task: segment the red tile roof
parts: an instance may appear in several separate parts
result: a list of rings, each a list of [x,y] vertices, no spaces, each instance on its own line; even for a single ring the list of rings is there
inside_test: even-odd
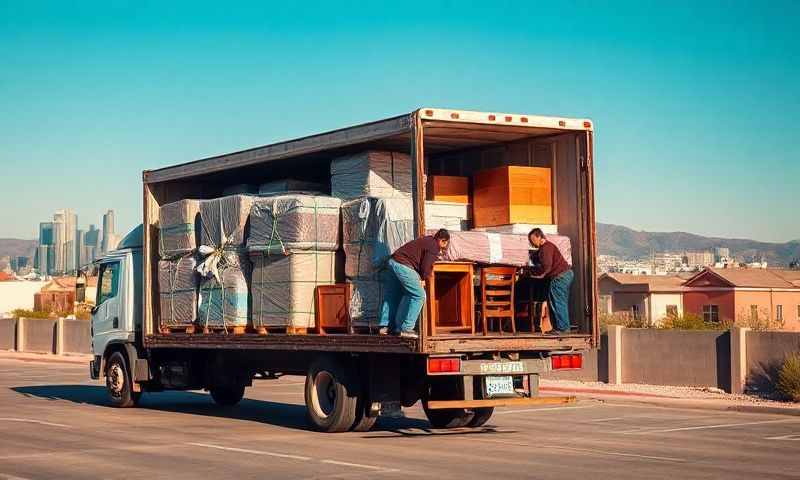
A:
[[[604,275],[622,285],[639,285],[645,288],[649,291],[668,292],[680,292],[685,279],[675,275],[643,275],[616,273],[608,273]]]
[[[720,278],[727,283],[734,287],[748,288],[800,288],[800,272],[791,270],[748,268],[713,268],[709,267],[687,281],[685,285],[689,286],[696,279],[707,274],[713,274]]]

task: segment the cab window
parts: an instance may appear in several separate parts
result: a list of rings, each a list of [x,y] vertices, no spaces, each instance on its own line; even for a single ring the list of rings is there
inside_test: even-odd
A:
[[[98,284],[96,305],[99,305],[108,300],[115,297],[118,293],[119,275],[119,262],[114,262],[110,263],[105,263],[101,265],[100,270]]]

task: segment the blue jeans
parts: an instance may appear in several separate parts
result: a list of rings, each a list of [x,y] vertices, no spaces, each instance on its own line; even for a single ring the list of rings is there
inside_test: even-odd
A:
[[[393,331],[413,331],[423,307],[426,297],[424,289],[421,285],[420,275],[414,270],[407,266],[401,264],[390,258],[387,270],[383,272],[383,295],[378,322],[380,327],[388,327]]]
[[[553,329],[564,332],[570,330],[569,303],[571,285],[574,279],[574,274],[571,269],[550,280],[548,299],[549,310],[553,323]]]

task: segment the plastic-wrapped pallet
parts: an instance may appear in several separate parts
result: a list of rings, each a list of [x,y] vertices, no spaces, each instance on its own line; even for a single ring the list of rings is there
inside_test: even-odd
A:
[[[335,274],[336,252],[315,252],[296,252],[289,255],[251,255],[253,264],[252,287],[252,315],[254,327],[287,327],[306,328],[315,326],[315,307],[314,303],[315,289],[318,285],[329,285],[335,283]]]
[[[411,199],[365,197],[342,204],[343,245],[346,256],[345,267],[345,275],[350,278],[372,278],[392,252],[404,244],[414,239],[413,206]]]
[[[425,226],[427,230],[437,230],[443,228],[452,231],[465,231],[470,229],[471,219],[471,205],[461,203],[434,201],[425,201]]]
[[[200,205],[200,201],[187,199],[163,205],[159,210],[159,255],[163,258],[172,258],[184,255],[191,252],[197,247],[196,230]]]
[[[210,200],[204,200],[200,202],[201,231],[202,229],[201,241],[202,245],[214,248],[235,248],[244,246],[246,233],[245,231],[247,222],[253,202],[253,197],[248,195],[233,195]]]
[[[161,324],[168,327],[173,326],[188,326],[195,323],[197,316],[197,297],[198,277],[195,271],[198,261],[192,256],[186,256],[175,259],[158,261],[158,281],[160,304],[160,312]]]
[[[245,252],[241,249],[216,252],[211,255],[216,256],[215,269],[217,274],[203,277],[200,282],[198,312],[197,321],[201,326],[216,327],[245,327],[248,322],[248,302],[249,298],[248,279],[250,275],[250,262]]]
[[[399,152],[379,151],[365,151],[359,153],[334,159],[331,164],[331,175],[332,195],[346,200],[353,199],[363,196],[382,197],[403,197],[410,198],[412,185],[411,180],[412,163],[410,156]]]
[[[251,211],[249,236],[247,240],[247,248],[249,252],[265,252],[271,254],[283,254],[298,250],[329,251],[337,250],[339,243],[339,231],[341,200],[333,197],[298,194],[286,194],[255,199]]]
[[[327,192],[329,189],[325,186],[319,183],[292,179],[287,179],[262,183],[257,190],[260,195],[267,195],[284,193],[289,192],[302,192],[317,193],[321,194]]]
[[[356,327],[377,327],[379,311],[382,299],[382,295],[381,282],[376,280],[352,279],[348,281],[351,285],[350,313],[352,325]]]

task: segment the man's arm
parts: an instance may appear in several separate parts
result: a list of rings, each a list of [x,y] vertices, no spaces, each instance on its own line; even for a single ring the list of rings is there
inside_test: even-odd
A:
[[[423,257],[421,261],[420,271],[422,280],[428,279],[431,275],[433,268],[434,263],[437,259],[438,255],[431,252],[430,250],[426,249],[423,253]]]

